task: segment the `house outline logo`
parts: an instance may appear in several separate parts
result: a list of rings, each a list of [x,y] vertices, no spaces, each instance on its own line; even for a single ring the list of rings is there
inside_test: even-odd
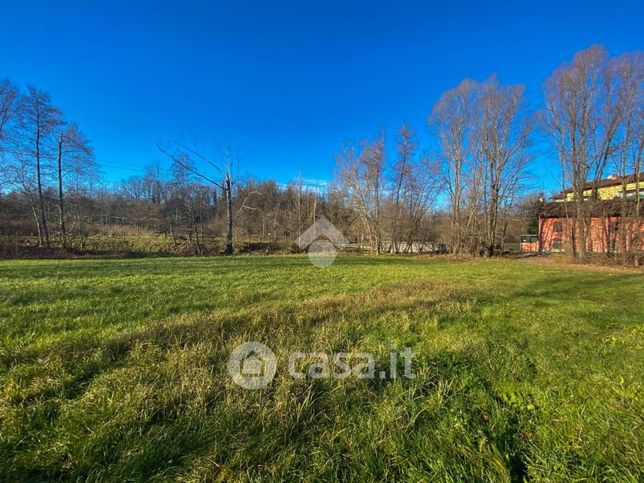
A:
[[[275,375],[277,367],[277,361],[275,355],[269,347],[259,342],[254,341],[244,343],[237,346],[232,352],[229,358],[227,367],[229,375],[236,384],[246,389],[260,389],[266,386],[271,382]]]
[[[329,266],[334,262],[338,249],[343,249],[348,245],[348,241],[344,236],[325,216],[322,215],[295,241],[299,248],[307,251],[310,260],[313,265],[319,268],[325,268]]]
[[[264,377],[266,370],[264,361],[255,351],[250,352],[241,363],[240,374],[245,377]]]

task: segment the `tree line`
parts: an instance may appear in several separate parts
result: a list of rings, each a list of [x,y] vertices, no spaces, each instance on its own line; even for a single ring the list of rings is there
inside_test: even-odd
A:
[[[353,242],[374,252],[414,252],[420,247],[443,247],[453,253],[492,256],[504,249],[504,243],[534,224],[538,194],[529,192],[535,147],[548,146],[559,162],[562,187],[572,186],[575,196],[570,215],[577,243],[572,246],[573,257],[585,257],[592,200],[583,198],[584,186],[613,172],[623,175],[641,172],[643,138],[642,117],[643,54],[639,52],[612,57],[600,46],[591,46],[557,68],[544,83],[544,104],[529,111],[524,86],[502,84],[494,75],[481,83],[468,78],[441,95],[428,115],[429,145],[421,146],[415,131],[405,122],[389,141],[383,129],[372,137],[340,147],[334,179],[322,189],[312,188],[300,179],[285,185],[272,180],[240,179],[233,174],[237,156],[229,146],[213,157],[190,145],[169,141],[158,148],[171,167],[166,172],[158,162],[148,166],[142,176],[133,176],[112,187],[102,181],[91,144],[79,127],[64,116],[49,94],[31,85],[23,92],[7,80],[0,82],[0,160],[2,167],[0,198],[1,235],[35,236],[39,245],[83,248],[91,235],[117,232],[161,234],[176,245],[187,244],[201,255],[220,242],[224,253],[233,253],[233,239],[271,243],[293,241],[323,213]],[[641,224],[638,198],[630,214]]]

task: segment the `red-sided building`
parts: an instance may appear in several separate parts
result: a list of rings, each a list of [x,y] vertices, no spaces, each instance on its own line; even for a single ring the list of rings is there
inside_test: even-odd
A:
[[[624,177],[612,176],[608,179],[593,183],[588,183],[584,189],[584,208],[588,221],[587,252],[618,253],[625,251],[642,251],[644,239],[644,182],[644,173]],[[567,190],[554,196],[554,201],[542,203],[539,210],[538,236],[531,235],[522,237],[521,250],[528,251],[558,252],[570,250],[572,243],[579,244],[576,222],[576,208],[572,190]]]
[[[638,219],[632,215],[633,201],[594,201],[589,208],[589,230],[586,243],[586,251],[605,253],[618,253],[632,250],[635,245],[641,250],[641,244],[644,239],[644,221],[641,215]],[[543,204],[539,216],[539,231],[537,251],[558,252],[569,250],[574,240],[578,247],[576,219],[574,215],[575,207],[573,202],[554,202]],[[621,216],[624,209],[628,210],[627,217]]]

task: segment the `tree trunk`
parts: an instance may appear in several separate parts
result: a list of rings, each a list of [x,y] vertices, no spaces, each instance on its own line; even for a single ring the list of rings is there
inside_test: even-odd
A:
[[[58,142],[57,169],[58,171],[58,203],[60,223],[59,227],[60,231],[61,244],[63,248],[67,248],[67,239],[65,223],[64,210],[63,178],[62,169],[62,158],[63,136],[61,132]]]
[[[41,164],[40,141],[40,130],[38,130],[36,134],[36,142],[35,146],[36,150],[36,160],[37,182],[39,201],[39,210],[40,222],[42,227],[42,231],[40,234],[40,244],[48,248],[50,246],[49,235],[45,211],[44,200],[42,185]]]
[[[38,215],[36,207],[32,196],[30,196],[31,200],[31,203],[32,213],[34,217],[36,223],[38,236],[40,244],[42,245],[43,238],[42,235],[41,223],[40,218]]]
[[[581,200],[577,199],[576,206],[576,221],[577,229],[578,251],[578,255],[579,259],[584,260],[586,253],[586,225],[584,205],[583,198],[583,191],[581,195],[582,199]]]
[[[230,174],[228,173],[226,174],[225,183],[226,205],[227,225],[226,248],[225,252],[228,256],[233,254],[233,225],[232,202],[232,196],[231,181]]]

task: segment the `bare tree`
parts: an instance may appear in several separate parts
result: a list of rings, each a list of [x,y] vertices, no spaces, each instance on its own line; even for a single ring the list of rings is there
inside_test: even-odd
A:
[[[3,145],[7,131],[7,128],[10,122],[15,116],[16,103],[18,96],[18,89],[7,80],[2,80],[0,83],[0,152],[2,151]]]
[[[464,253],[494,255],[497,249],[502,246],[505,224],[502,220],[523,182],[528,159],[527,150],[529,144],[530,124],[523,112],[523,86],[504,86],[493,76],[483,83],[467,80],[462,81],[458,86],[444,93],[434,107],[429,119],[430,126],[437,135],[444,182],[449,194],[450,218],[450,246],[452,253],[459,254]]]
[[[616,94],[621,120],[616,136],[616,150],[614,158],[614,166],[622,181],[622,191],[620,213],[623,220],[620,235],[620,249],[624,263],[629,263],[631,259],[638,265],[639,260],[637,253],[641,250],[642,242],[641,238],[642,226],[640,187],[644,181],[641,177],[642,169],[642,156],[644,149],[644,113],[642,109],[644,105],[644,53],[639,52],[631,54],[624,54],[612,60],[608,67],[612,79],[616,84]],[[629,193],[628,186],[630,181],[635,182],[635,189]]]
[[[7,80],[2,80],[0,83],[0,161],[4,166],[4,155],[8,142],[8,134],[11,122],[15,120],[16,109],[16,105],[18,94],[18,89]],[[7,176],[6,167],[0,172],[0,188],[1,188]]]
[[[225,253],[229,255],[233,255],[233,229],[234,225],[233,204],[233,187],[232,174],[234,158],[234,154],[229,145],[224,148],[223,163],[216,163],[195,149],[180,143],[175,143],[169,147],[159,145],[158,147],[162,153],[168,156],[175,163],[181,166],[196,176],[210,183],[223,191],[226,201],[226,244]],[[212,168],[223,177],[223,181],[217,181],[212,176],[204,174],[200,170],[196,168],[194,163],[188,161],[194,158],[205,163]]]
[[[347,145],[338,157],[339,176],[350,205],[355,209],[369,240],[371,249],[377,253],[381,252],[383,239],[383,219],[382,212],[384,193],[386,189],[385,174],[385,142],[384,133],[380,133],[374,141],[364,141],[359,152],[355,147]]]
[[[432,222],[430,218],[437,199],[443,188],[440,172],[440,163],[432,160],[427,156],[423,156],[420,160],[412,165],[412,170],[404,185],[404,218],[407,224],[406,237],[406,245],[403,251],[408,252],[413,249],[412,244],[417,241],[424,245],[430,235]]]
[[[416,140],[414,131],[405,122],[398,131],[397,151],[398,157],[392,168],[391,178],[391,189],[393,196],[390,220],[390,235],[391,241],[388,251],[393,251],[397,253],[400,251],[401,233],[401,219],[405,194],[412,195],[409,191],[412,187],[412,174],[414,157],[418,144]]]
[[[496,248],[502,244],[502,231],[499,222],[502,212],[511,202],[524,179],[525,170],[528,160],[527,151],[531,127],[526,116],[522,115],[524,86],[501,86],[495,76],[477,86],[478,94],[477,98],[476,119],[473,124],[475,152],[481,167],[483,186],[482,192],[485,223],[484,251],[489,256],[494,255]]]
[[[589,243],[589,212],[588,207],[592,200],[585,200],[584,193],[587,183],[592,181],[596,184],[602,177],[606,166],[615,149],[616,134],[620,125],[621,115],[616,96],[616,86],[608,70],[609,56],[603,47],[594,45],[574,55],[572,62],[561,64],[545,82],[545,107],[543,113],[543,123],[552,141],[559,158],[562,174],[562,184],[572,186],[575,211],[575,225],[571,249],[573,257],[585,258]]]
[[[386,251],[398,253],[414,251],[420,249],[426,240],[430,213],[433,207],[442,184],[440,178],[440,165],[436,162],[432,162],[428,156],[418,157],[418,143],[415,133],[405,122],[399,129],[397,143],[397,156],[395,160],[387,171],[389,176],[387,190],[383,195],[384,199],[383,218],[386,222],[387,234],[390,241]]]
[[[464,80],[456,87],[444,93],[433,107],[432,112],[428,120],[430,127],[437,136],[440,151],[439,156],[442,161],[444,181],[449,195],[451,232],[450,237],[450,248],[452,253],[459,254],[463,252],[466,246],[467,219],[472,219],[464,215],[465,194],[467,187],[466,183],[470,150],[470,143],[469,134],[473,113],[473,100],[475,84],[472,80]]]
[[[57,128],[62,124],[62,116],[60,110],[53,105],[49,94],[32,86],[28,86],[28,93],[21,98],[18,105],[19,121],[20,152],[17,156],[32,160],[35,165],[35,175],[37,191],[39,230],[40,244],[49,247],[50,241],[48,223],[46,213],[44,193],[47,162],[51,155],[53,141],[52,136]]]
[[[177,227],[182,221],[187,228],[187,235],[190,242],[194,242],[198,254],[204,254],[203,233],[202,224],[199,215],[199,193],[198,184],[193,181],[194,173],[196,169],[193,162],[189,157],[182,155],[173,160],[171,170],[173,174],[171,203],[174,207],[175,214],[174,223]]]
[[[79,174],[87,172],[89,167],[94,163],[94,157],[93,150],[88,140],[75,123],[72,123],[64,129],[60,130],[57,135],[56,146],[56,165],[58,196],[59,224],[59,234],[62,247],[68,247],[67,231],[65,220],[65,195],[64,180],[66,176],[72,172]]]

